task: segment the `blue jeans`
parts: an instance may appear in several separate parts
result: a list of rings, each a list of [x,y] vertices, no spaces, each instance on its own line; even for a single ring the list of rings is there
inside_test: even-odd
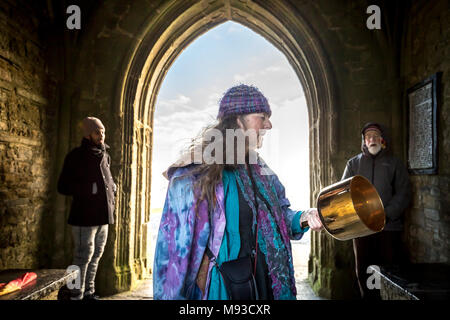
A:
[[[108,224],[105,225],[86,227],[72,226],[72,232],[74,243],[74,256],[72,264],[78,266],[80,269],[80,288],[75,288],[71,290],[71,300],[80,300],[86,295],[92,295],[95,291],[95,278],[99,261],[103,253],[108,234]]]

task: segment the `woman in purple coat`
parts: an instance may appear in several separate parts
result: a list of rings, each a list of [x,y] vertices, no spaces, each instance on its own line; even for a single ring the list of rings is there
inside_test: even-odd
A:
[[[218,123],[206,129],[198,142],[193,143],[188,153],[163,174],[169,179],[169,184],[157,239],[153,273],[154,299],[206,299],[213,300],[232,299],[229,285],[224,279],[224,266],[238,259],[249,259],[258,299],[296,299],[296,290],[290,240],[299,240],[309,228],[301,228],[301,222],[306,221],[312,230],[322,230],[322,225],[315,208],[297,212],[291,209],[282,184],[254,150],[260,147],[264,133],[273,127],[270,121],[271,111],[268,101],[256,87],[240,85],[229,89],[221,99],[218,117]]]

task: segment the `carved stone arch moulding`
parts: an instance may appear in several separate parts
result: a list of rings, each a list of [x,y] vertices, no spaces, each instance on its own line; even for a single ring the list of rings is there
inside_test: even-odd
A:
[[[233,0],[222,0],[218,1],[171,1],[161,7],[157,16],[143,24],[134,47],[129,50],[128,63],[122,70],[122,82],[119,99],[122,128],[122,159],[123,168],[119,182],[122,187],[131,191],[122,195],[117,208],[119,219],[130,219],[131,216],[147,215],[136,211],[149,209],[150,189],[150,175],[147,171],[152,167],[141,168],[143,163],[151,161],[151,148],[154,106],[159,89],[166,74],[176,57],[194,40],[215,26],[230,20],[240,23],[264,37],[285,55],[299,78],[304,90],[309,113],[310,143],[311,201],[312,204],[321,188],[336,180],[330,156],[336,149],[335,140],[337,130],[336,95],[333,85],[333,73],[320,40],[297,10],[284,1],[268,1],[260,2]],[[148,136],[143,137],[138,133],[147,132]],[[145,191],[145,195],[137,196]],[[137,163],[142,165],[139,170]],[[144,177],[138,178],[142,173]]]

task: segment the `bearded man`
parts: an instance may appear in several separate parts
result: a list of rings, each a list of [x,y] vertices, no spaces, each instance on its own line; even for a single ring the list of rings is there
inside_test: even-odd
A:
[[[356,175],[364,176],[374,185],[383,203],[386,216],[386,223],[383,231],[366,237],[357,238],[353,240],[353,245],[355,257],[356,273],[361,294],[363,299],[380,299],[380,290],[367,284],[369,274],[367,269],[369,265],[397,266],[407,261],[402,242],[403,220],[404,212],[411,200],[411,189],[407,170],[401,161],[390,153],[388,139],[383,126],[377,123],[372,122],[366,124],[361,131],[362,137],[362,152],[348,161],[342,178],[343,180]]]

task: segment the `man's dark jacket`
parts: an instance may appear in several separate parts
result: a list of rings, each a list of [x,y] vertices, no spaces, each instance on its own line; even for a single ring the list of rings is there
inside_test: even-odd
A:
[[[111,161],[110,156],[106,151],[107,145],[102,149],[94,145],[87,139],[83,138],[81,146],[74,149],[66,156],[61,174],[58,183],[58,192],[73,197],[68,223],[75,226],[94,226],[114,223],[115,194],[116,186],[113,180],[110,170],[110,165]]]
[[[384,230],[389,231],[401,231],[403,228],[403,217],[405,209],[409,206],[411,199],[411,188],[409,180],[409,176],[406,168],[400,160],[389,153],[389,140],[380,124],[375,124],[381,129],[383,138],[386,144],[386,148],[382,149],[376,156],[372,156],[369,152],[362,136],[362,152],[348,161],[343,175],[342,180],[357,175],[361,175],[367,178],[375,187],[383,203],[386,215],[386,224]],[[364,126],[363,131],[367,127],[375,123],[369,123]]]

